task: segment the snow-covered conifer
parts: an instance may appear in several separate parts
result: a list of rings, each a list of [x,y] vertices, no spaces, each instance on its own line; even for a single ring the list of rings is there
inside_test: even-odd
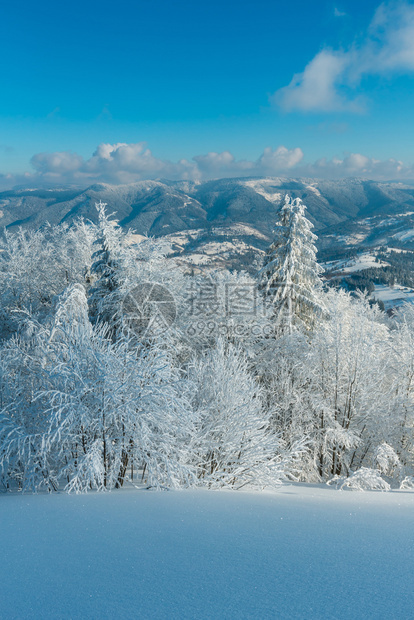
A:
[[[312,225],[305,215],[305,206],[299,198],[293,199],[286,195],[284,204],[280,211],[279,220],[276,224],[274,240],[266,252],[263,268],[259,271],[260,288],[272,307],[278,331],[284,333],[292,333],[293,329],[298,328],[311,329],[314,323],[315,316],[323,313],[321,298],[321,283],[320,274],[323,270],[316,261],[316,253],[315,242],[317,238],[312,232]]]
[[[98,213],[97,237],[93,244],[97,249],[92,255],[91,278],[93,283],[89,293],[88,303],[90,310],[90,317],[93,324],[98,321],[105,322],[113,328],[119,320],[119,308],[121,300],[121,296],[117,294],[126,276],[127,264],[130,258],[127,246],[126,235],[114,220],[109,217],[106,212],[106,203],[98,202],[96,206]]]
[[[148,238],[142,238],[136,243],[132,231],[124,232],[118,224],[106,214],[106,203],[98,203],[97,207],[99,216],[98,230],[95,244],[97,248],[92,258],[91,276],[93,283],[88,295],[91,323],[105,323],[110,330],[112,339],[118,338],[124,331],[135,334],[140,342],[156,337],[174,322],[177,312],[177,307],[184,302],[185,276],[173,260],[167,260],[165,255],[169,247],[165,242]]]

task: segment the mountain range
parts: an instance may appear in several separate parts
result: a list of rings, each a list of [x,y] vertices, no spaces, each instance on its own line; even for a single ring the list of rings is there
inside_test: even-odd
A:
[[[205,182],[179,181],[143,181],[127,185],[96,184],[84,189],[65,188],[53,189],[17,189],[0,193],[0,225],[12,229],[20,226],[24,228],[37,228],[47,221],[53,224],[72,221],[79,216],[96,222],[97,214],[95,203],[101,201],[108,203],[108,212],[113,213],[122,227],[134,229],[136,233],[151,236],[166,236],[170,238],[175,254],[205,256],[222,254],[222,262],[231,266],[243,256],[242,263],[248,264],[257,250],[262,251],[269,243],[279,207],[286,193],[301,198],[308,208],[308,216],[314,225],[320,251],[326,257],[357,246],[370,247],[381,245],[414,248],[414,186],[395,182],[378,182],[360,179],[333,181],[311,179],[266,178],[242,178],[238,179],[223,179]]]

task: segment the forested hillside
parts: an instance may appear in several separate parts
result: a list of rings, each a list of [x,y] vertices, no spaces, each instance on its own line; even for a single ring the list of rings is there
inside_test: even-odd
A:
[[[388,489],[392,486],[414,487],[414,310],[408,305],[390,318],[361,295],[324,289],[316,259],[315,235],[300,198],[285,197],[272,240],[257,276],[220,270],[190,274],[179,267],[165,241],[143,238],[139,242],[116,223],[103,203],[98,203],[96,221],[53,224],[37,230],[5,231],[0,253],[1,341],[0,479],[3,490],[66,490],[75,492],[124,486],[125,482],[159,488],[202,486],[210,488],[272,487],[284,481],[329,481],[343,487]]]
[[[161,237],[166,236],[174,254],[191,269],[201,265],[219,268],[246,270],[253,274],[258,268],[254,258],[261,260],[261,255],[272,239],[274,223],[286,193],[292,197],[302,199],[308,207],[308,216],[319,236],[317,243],[321,261],[331,260],[369,248],[384,246],[414,249],[414,188],[400,183],[384,183],[354,179],[331,181],[316,179],[269,178],[222,179],[208,182],[180,181],[142,181],[126,185],[95,184],[87,188],[19,189],[0,193],[0,226],[9,230],[36,230],[47,222],[53,225],[64,223],[71,224],[81,217],[97,224],[95,204],[101,200],[109,204],[111,212],[124,230],[132,229],[139,235]]]

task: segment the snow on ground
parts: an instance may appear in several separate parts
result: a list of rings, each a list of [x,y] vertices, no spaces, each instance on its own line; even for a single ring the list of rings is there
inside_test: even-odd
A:
[[[397,253],[412,253],[412,250],[410,250],[399,248],[387,247],[386,250],[387,253],[392,253],[390,252]]]
[[[314,183],[306,186],[307,189],[311,191],[318,196],[318,197],[323,198],[318,188],[314,186],[317,184],[315,183]]]
[[[382,261],[376,262],[376,257],[369,252],[365,252],[352,259],[338,260],[325,263],[322,264],[326,271],[333,271],[343,273],[351,273],[365,269],[372,268],[378,268],[388,266],[389,262]]]
[[[270,241],[270,238],[253,227],[246,224],[239,223],[235,223],[227,227],[217,228],[212,228],[212,233],[216,235],[239,235],[252,236],[265,241]]]
[[[398,232],[393,235],[392,234],[392,238],[397,239],[401,241],[406,241],[413,238],[414,236],[414,229],[409,229],[407,230]]]
[[[131,234],[129,239],[128,240],[130,245],[140,243],[147,238],[146,236],[136,233],[132,234]]]
[[[353,233],[355,234],[347,235],[334,235],[332,236],[336,237],[338,242],[343,243],[346,245],[357,245],[363,242],[365,239],[367,235],[366,234],[358,233]]]
[[[216,492],[202,491],[162,492],[127,490],[105,494],[69,495],[0,495],[0,558],[0,617],[5,619],[50,618],[237,619],[241,618],[282,619],[412,618],[414,605],[414,493],[398,491],[388,493],[339,491],[325,486],[292,485],[271,493]]]
[[[375,299],[383,301],[385,310],[403,305],[405,303],[414,303],[414,290],[410,288],[395,284],[393,288],[387,285],[375,285],[375,291],[371,294]]]
[[[199,253],[190,253],[181,257],[185,262],[189,264],[200,265],[207,265],[207,266],[211,264],[211,257],[207,255]]]
[[[262,196],[270,202],[280,204],[284,196],[284,192],[279,192],[273,190],[272,192],[267,191],[266,185],[274,185],[275,181],[271,179],[268,180],[264,179],[259,179],[253,180],[244,181],[243,184],[248,187],[254,189],[256,193]]]
[[[235,240],[237,241],[209,242],[202,245],[203,251],[206,255],[215,256],[219,255],[228,256],[228,252],[242,253],[248,250],[249,246],[241,240]]]

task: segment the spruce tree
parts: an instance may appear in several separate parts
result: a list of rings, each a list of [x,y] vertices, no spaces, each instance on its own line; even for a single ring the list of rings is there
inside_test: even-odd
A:
[[[259,286],[267,301],[271,304],[274,315],[278,333],[290,333],[297,328],[311,331],[316,316],[323,313],[321,301],[321,280],[320,275],[323,270],[317,263],[315,242],[317,237],[312,231],[313,225],[305,216],[306,207],[299,198],[293,199],[286,195],[284,204],[279,213],[279,220],[276,224],[274,240],[267,250],[262,268],[259,272],[260,281]]]
[[[99,321],[107,323],[113,329],[119,318],[118,314],[122,297],[121,286],[127,275],[128,252],[127,235],[119,226],[115,220],[111,220],[106,211],[106,203],[99,202],[96,206],[98,213],[98,231],[94,245],[97,249],[92,255],[91,278],[93,283],[89,291],[88,301],[90,321],[94,324]]]

